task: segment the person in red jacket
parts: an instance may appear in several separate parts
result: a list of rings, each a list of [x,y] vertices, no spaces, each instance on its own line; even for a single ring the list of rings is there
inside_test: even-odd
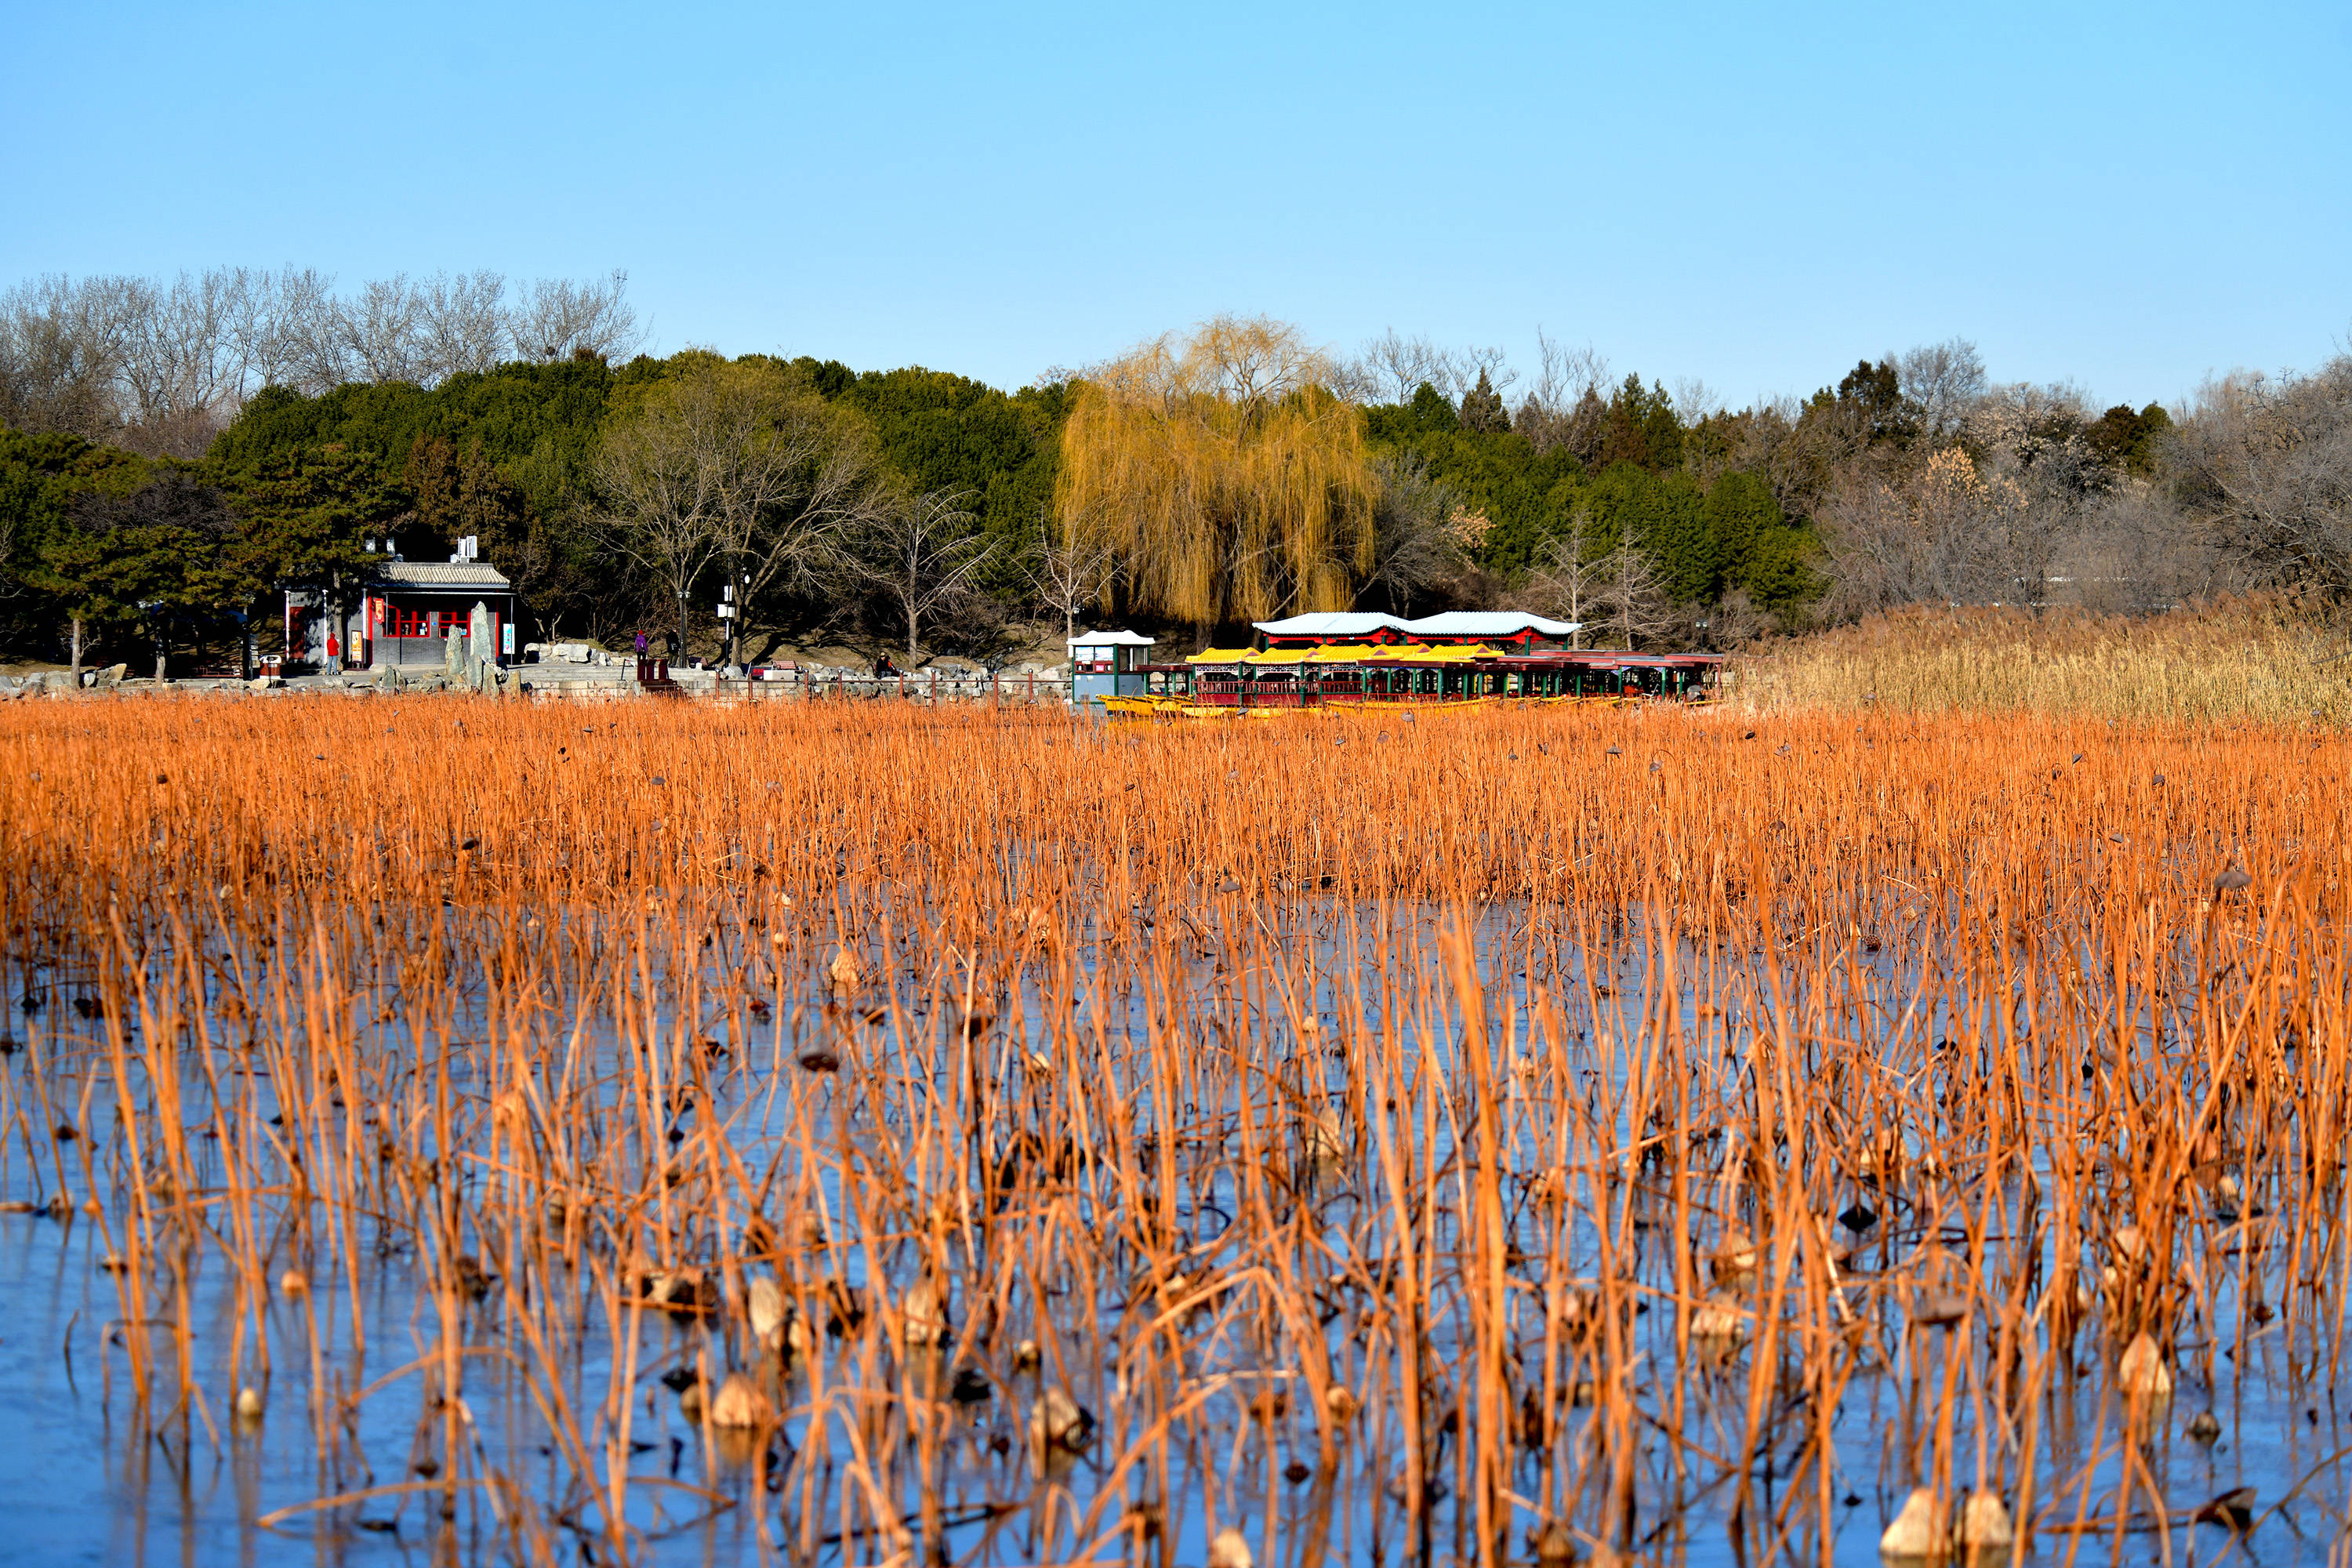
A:
[[[338,676],[341,672],[340,663],[341,653],[341,647],[338,636],[331,630],[326,645],[326,674]]]

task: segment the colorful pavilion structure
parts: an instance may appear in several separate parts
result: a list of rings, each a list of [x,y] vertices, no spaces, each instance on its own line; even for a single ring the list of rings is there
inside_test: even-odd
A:
[[[1112,695],[1145,708],[1197,713],[1420,702],[1455,704],[1528,700],[1552,701],[1583,699],[1704,701],[1712,696],[1722,661],[1721,655],[1587,649],[1577,646],[1581,626],[1521,612],[1450,612],[1412,621],[1370,612],[1307,614],[1255,624],[1253,647],[1207,649],[1179,663],[1137,665],[1132,693],[1123,682]]]

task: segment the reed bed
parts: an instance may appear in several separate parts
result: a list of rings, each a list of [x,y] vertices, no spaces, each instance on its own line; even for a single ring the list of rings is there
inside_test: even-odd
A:
[[[377,1531],[475,1562],[1175,1563],[1794,1561],[2042,1552],[2068,1561],[2339,1550],[2347,1437],[2338,1408],[2346,1289],[2347,746],[2335,731],[2063,719],[1539,708],[1103,729],[1049,716],[830,705],[576,709],[422,697],[308,703],[59,701],[0,716],[0,883],[13,1017],[0,1075],[0,1226],[49,1226],[105,1310],[53,1329],[133,1496],[236,1461],[235,1527],[180,1509],[181,1552],[340,1552]]]
[[[1738,664],[1737,686],[1743,706],[1770,710],[1853,710],[1873,706],[1916,713],[2023,710],[2139,722],[2244,721],[2280,723],[2352,721],[2352,637],[2345,627],[2285,600],[2252,598],[2150,616],[1978,608],[1906,611],[1771,645]]]

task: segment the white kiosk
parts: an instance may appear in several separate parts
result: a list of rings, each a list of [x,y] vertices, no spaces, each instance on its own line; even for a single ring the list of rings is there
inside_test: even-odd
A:
[[[1146,678],[1133,668],[1149,660],[1140,651],[1152,647],[1157,640],[1126,630],[1085,633],[1068,639],[1074,708],[1099,714],[1101,700],[1113,696],[1140,694],[1145,689]]]

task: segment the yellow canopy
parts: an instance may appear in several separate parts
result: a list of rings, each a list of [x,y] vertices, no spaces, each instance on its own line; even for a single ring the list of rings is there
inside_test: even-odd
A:
[[[1369,648],[1362,651],[1358,662],[1374,663],[1382,662],[1448,663],[1465,662],[1478,658],[1501,657],[1497,650],[1485,645],[1400,645],[1391,647]]]
[[[1499,650],[1486,645],[1382,645],[1338,643],[1306,648],[1253,650],[1244,649],[1210,649],[1189,657],[1187,663],[1196,666],[1247,665],[1255,667],[1295,668],[1302,666],[1358,665],[1402,662],[1423,663],[1462,663],[1483,658],[1501,658]]]
[[[1336,644],[1300,648],[1267,649],[1248,654],[1244,661],[1255,666],[1293,667],[1307,665],[1350,664],[1360,662],[1366,651],[1364,645]]]

